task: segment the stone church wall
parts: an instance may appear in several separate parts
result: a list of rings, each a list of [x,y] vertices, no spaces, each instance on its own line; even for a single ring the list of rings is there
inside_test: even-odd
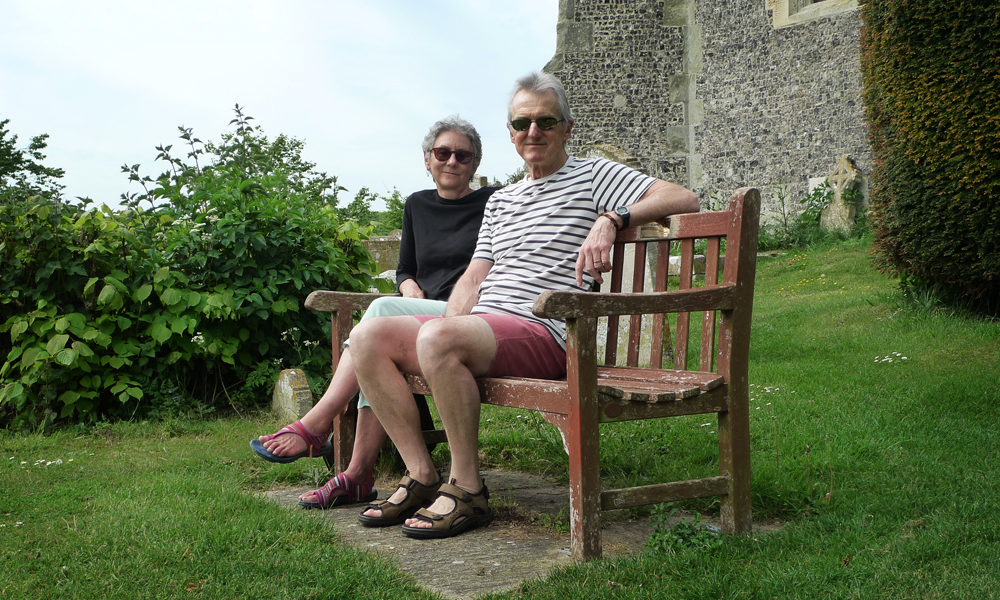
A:
[[[871,157],[862,107],[859,50],[860,17],[855,3],[847,0],[804,1],[772,0],[561,0],[556,54],[545,68],[565,83],[577,121],[569,151],[576,154],[605,156],[629,163],[650,174],[688,185],[706,202],[709,198],[726,199],[730,191],[745,184],[762,188],[766,212],[773,212],[777,188],[784,185],[794,205],[806,193],[809,179],[829,175],[841,155],[850,155],[863,173],[870,172]]]

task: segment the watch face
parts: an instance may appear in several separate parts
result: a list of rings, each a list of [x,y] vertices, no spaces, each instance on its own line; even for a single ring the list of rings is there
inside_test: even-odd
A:
[[[622,218],[623,223],[622,228],[627,230],[629,227],[630,213],[628,207],[620,206],[615,209],[615,213]]]

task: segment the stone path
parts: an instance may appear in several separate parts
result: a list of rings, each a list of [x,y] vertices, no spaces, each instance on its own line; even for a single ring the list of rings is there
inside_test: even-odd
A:
[[[530,516],[567,514],[568,506],[568,485],[557,484],[535,476],[507,471],[489,471],[484,474],[491,493],[491,504],[499,516],[489,527],[471,531],[451,539],[439,540],[415,540],[402,536],[399,527],[379,528],[361,527],[356,518],[363,508],[357,505],[325,511],[310,511],[338,531],[346,543],[380,553],[394,560],[401,570],[414,576],[419,584],[447,598],[468,599],[516,587],[522,580],[544,577],[555,568],[572,563],[569,547],[569,536],[553,533],[552,529],[530,525]],[[652,530],[647,519],[635,520],[611,520],[602,533],[604,557],[641,551]],[[291,509],[301,510],[295,500],[307,487],[268,491],[265,496]],[[380,498],[386,498],[395,485],[389,482],[379,482]]]

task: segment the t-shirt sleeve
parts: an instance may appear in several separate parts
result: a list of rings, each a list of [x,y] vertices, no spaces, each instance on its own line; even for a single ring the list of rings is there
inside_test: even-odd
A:
[[[492,240],[491,217],[488,203],[484,213],[479,231],[475,250],[472,259],[484,260],[493,263],[495,262],[492,250]]]
[[[595,205],[598,214],[608,211],[613,211],[616,207],[629,205],[639,200],[642,196],[657,180],[640,172],[615,162],[603,160],[598,160],[594,166],[593,175],[593,189]]]

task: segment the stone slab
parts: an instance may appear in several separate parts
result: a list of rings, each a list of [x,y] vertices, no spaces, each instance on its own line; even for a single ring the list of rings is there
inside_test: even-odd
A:
[[[527,474],[496,470],[486,472],[485,477],[491,492],[491,503],[499,516],[490,526],[444,540],[415,540],[403,536],[399,527],[365,528],[356,521],[363,507],[355,505],[324,511],[309,511],[336,529],[345,543],[388,557],[403,571],[412,575],[419,584],[448,599],[468,599],[517,587],[523,580],[545,577],[555,569],[572,563],[569,537],[547,528],[531,525],[525,515],[566,513],[568,505],[568,486]],[[610,519],[602,534],[604,557],[641,552],[652,530],[648,519],[622,519]],[[295,499],[308,488],[291,488],[264,492],[263,496],[293,510],[301,510]],[[393,482],[379,481],[379,498],[386,498],[394,487]]]

